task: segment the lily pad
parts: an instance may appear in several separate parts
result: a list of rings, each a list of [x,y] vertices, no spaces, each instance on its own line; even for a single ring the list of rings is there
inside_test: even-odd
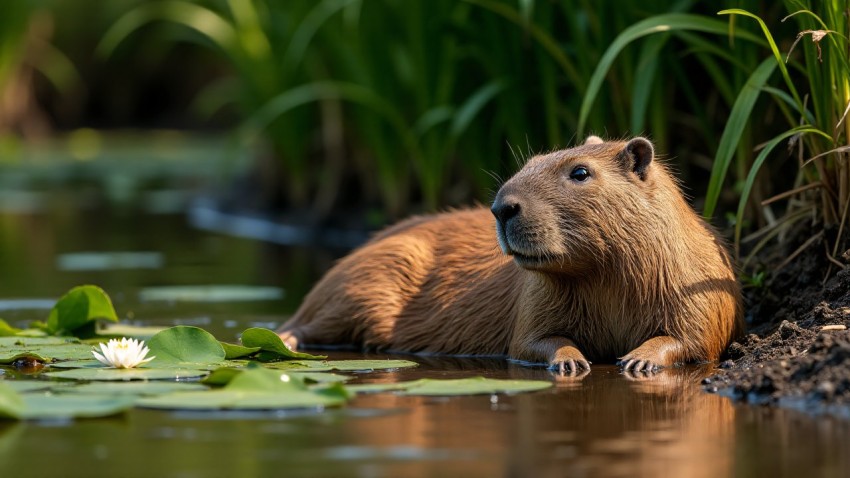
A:
[[[137,396],[158,395],[177,392],[198,391],[208,390],[208,388],[200,383],[167,382],[165,381],[138,381],[127,383],[105,382],[95,382],[82,384],[69,388],[63,392],[68,393],[93,395],[126,396]]]
[[[243,370],[241,369],[229,367],[222,367],[214,370],[202,380],[202,383],[214,386],[224,386],[231,382],[234,378],[240,374]]]
[[[76,344],[71,343],[62,345],[38,345],[26,347],[12,348],[0,348],[0,363],[10,363],[21,358],[30,357],[43,362],[50,362],[56,360],[77,360],[86,359],[92,357],[90,346],[82,344]]]
[[[324,372],[334,370],[324,361],[306,361],[292,360],[290,361],[263,363],[264,367],[274,370],[278,370],[290,372]]]
[[[423,379],[405,382],[374,384],[363,384],[347,386],[349,390],[359,393],[368,393],[388,391],[399,391],[403,395],[451,396],[458,395],[467,395],[505,393],[509,394],[541,390],[552,387],[552,383],[548,381],[490,379],[482,377],[459,379]]]
[[[253,369],[253,367],[245,368],[236,368],[224,367],[215,370],[202,381],[204,384],[216,386],[224,386],[228,384],[241,374]],[[344,382],[351,379],[352,377],[337,374],[318,372],[287,372],[290,377],[294,377],[307,383],[333,383]]]
[[[73,335],[75,331],[95,320],[105,320],[113,322],[119,322],[110,298],[101,288],[90,285],[73,288],[54,305],[47,320],[46,331],[51,334],[67,333]]]
[[[95,381],[121,381],[144,380],[174,380],[203,377],[209,373],[207,370],[190,369],[168,368],[142,368],[118,369],[102,367],[103,368],[84,368],[64,370],[44,373],[44,375],[54,378]]]
[[[22,330],[18,329],[11,326],[4,320],[0,319],[0,337],[14,336]]]
[[[10,388],[19,393],[24,393],[29,392],[46,390],[50,389],[51,383],[47,381],[33,380],[5,380],[0,382],[0,386],[5,386]]]
[[[331,373],[317,372],[291,372],[289,376],[294,376],[304,380],[307,383],[340,383],[345,382],[354,378],[349,376]]]
[[[48,395],[24,395],[24,406],[19,415],[20,419],[46,419],[69,418],[89,418],[109,416],[121,413],[132,407],[135,401],[133,397],[122,397],[99,395],[93,395],[83,396],[71,394],[52,394]]]
[[[224,342],[219,342],[225,351],[225,355],[226,359],[234,359],[238,358],[247,357],[261,350],[261,347],[246,347],[242,345],[232,344]]]
[[[154,368],[159,369],[195,369],[199,370],[210,371],[223,367],[243,367],[245,363],[237,361],[225,361],[213,363],[201,363],[179,362],[172,363],[166,362],[156,363],[152,362],[141,367],[148,369]],[[63,361],[50,363],[50,367],[56,369],[86,369],[109,368],[95,360],[74,360],[70,361]]]
[[[41,362],[48,362],[52,360],[48,357],[45,357],[33,352],[13,349],[14,350],[0,350],[0,364],[7,365],[22,359],[32,359]]]
[[[223,347],[213,335],[200,328],[191,326],[177,326],[166,329],[152,337],[147,343],[151,355],[156,357],[149,365],[154,366],[159,366],[163,364],[186,363],[219,363],[224,361],[226,355]]]
[[[43,380],[7,380],[2,382],[19,393],[27,393],[61,389],[66,389],[76,384],[72,383]]]
[[[65,369],[80,368],[105,368],[105,365],[96,360],[80,359],[82,360],[77,360],[61,361],[49,364],[51,368]]]
[[[274,331],[263,328],[249,328],[243,332],[241,337],[242,345],[246,347],[259,347],[261,351],[257,358],[262,361],[267,361],[293,359],[320,360],[326,358],[326,356],[320,356],[291,350]]]
[[[415,362],[404,360],[331,360],[327,361],[292,361],[264,364],[265,367],[279,370],[298,371],[364,371],[387,370],[414,367],[419,365]]]
[[[164,301],[207,302],[205,303],[226,302],[278,300],[284,298],[283,290],[275,287],[266,287],[231,285],[203,285],[201,286],[163,286],[146,288],[140,291],[139,297],[142,302]]]
[[[205,392],[185,392],[169,394],[140,400],[138,405],[143,407],[169,409],[211,410],[226,409],[253,410],[322,407],[343,405],[350,396],[341,384],[336,383],[320,390],[310,389],[303,379],[279,372],[262,368],[251,368],[240,373],[221,389]]]
[[[0,381],[0,419],[16,419],[20,417],[24,410],[24,402],[22,396],[10,386]]]
[[[0,337],[0,349],[5,348],[17,348],[44,345],[59,345],[71,343],[79,343],[79,340],[73,337]]]

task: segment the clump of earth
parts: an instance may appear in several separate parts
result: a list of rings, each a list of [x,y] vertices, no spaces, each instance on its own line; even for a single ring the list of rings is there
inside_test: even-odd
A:
[[[811,411],[834,411],[850,416],[850,313],[850,268],[837,271],[838,267],[829,263],[823,253],[824,247],[822,243],[781,270],[765,286],[748,288],[745,293],[749,334],[728,348],[726,360],[721,363],[720,373],[703,381],[707,390],[723,394],[746,403],[791,406]]]

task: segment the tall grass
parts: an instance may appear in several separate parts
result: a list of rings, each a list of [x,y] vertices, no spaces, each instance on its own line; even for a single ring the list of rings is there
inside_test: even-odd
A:
[[[49,17],[44,15],[42,2],[31,0],[9,0],[3,3],[3,10],[0,16],[0,138],[5,142],[15,143],[18,135],[38,135],[43,133],[44,126],[43,115],[35,101],[33,78],[38,75],[59,92],[81,91],[82,81],[75,67],[65,54],[50,41],[51,26]]]
[[[174,31],[143,26],[175,23],[186,34],[170,36],[171,41],[190,41],[218,53],[231,67],[234,76],[210,85],[197,101],[211,111],[229,101],[239,106],[243,120],[235,136],[242,147],[261,137],[271,143],[289,204],[325,214],[346,198],[385,211],[388,217],[490,197],[496,177],[508,176],[522,158],[538,151],[567,146],[591,132],[614,137],[645,133],[674,158],[707,218],[727,210],[737,252],[745,240],[755,242],[755,251],[813,212],[829,232],[828,256],[834,263],[844,244],[850,188],[847,141],[850,121],[842,120],[850,103],[846,14],[848,2],[763,2],[752,0],[708,4],[691,0],[638,2],[573,0],[558,2],[538,0],[163,0],[139,5],[118,18],[99,46],[103,56],[132,53],[132,42]],[[797,160],[792,182],[764,171],[789,170],[781,153],[790,142]],[[789,56],[797,32],[805,32]],[[700,180],[708,182],[703,203]],[[744,233],[756,227],[763,229],[745,238]]]
[[[130,54],[132,44],[159,30],[141,27],[172,22],[190,34],[171,37],[176,41],[192,41],[219,53],[231,66],[235,77],[212,86],[201,98],[235,101],[245,120],[238,135],[243,142],[262,136],[272,143],[291,204],[327,211],[338,201],[337,193],[353,176],[357,196],[396,217],[416,207],[428,210],[473,199],[488,200],[494,176],[507,176],[516,166],[511,157],[568,145],[589,131],[613,137],[643,133],[652,135],[661,150],[671,151],[671,137],[694,136],[693,149],[713,150],[717,140],[717,111],[724,112],[748,77],[737,71],[728,76],[722,67],[732,55],[715,41],[729,34],[724,21],[687,12],[698,5],[691,0],[631,2],[613,0],[556,2],[528,0],[332,0],[310,1],[233,0],[209,1],[167,0],[145,3],[125,13],[102,38],[101,55]],[[696,75],[708,76],[721,86],[709,102],[691,79]],[[765,41],[743,28],[733,32],[744,43],[757,45]],[[745,70],[748,58],[738,58],[737,70]]]
[[[786,2],[789,13],[782,21],[795,21],[798,33],[786,52],[780,51],[770,27],[759,16],[742,9],[720,10],[719,15],[736,15],[757,23],[769,45],[769,55],[753,75],[758,77],[756,89],[750,88],[741,91],[738,102],[769,88],[764,84],[770,76],[779,73],[781,87],[770,88],[788,128],[763,144],[761,150],[747,173],[738,204],[735,222],[735,242],[737,251],[741,241],[745,210],[763,167],[770,165],[795,176],[791,189],[762,202],[763,212],[772,218],[772,204],[781,199],[789,199],[783,216],[752,237],[772,236],[796,222],[810,217],[808,212],[815,213],[815,222],[825,229],[811,238],[827,237],[826,257],[839,269],[846,266],[835,257],[847,243],[847,212],[850,207],[850,173],[848,169],[850,128],[844,118],[850,106],[850,58],[848,54],[848,14],[850,2],[844,1],[807,3],[794,0]],[[715,192],[724,180],[729,152],[735,141],[727,141],[718,149],[707,200],[706,214],[710,214],[717,196]],[[733,111],[723,137],[732,137],[739,125],[757,122],[758,114],[748,107]],[[783,155],[773,153],[774,148],[786,144],[797,158],[797,164],[792,167],[782,165]],[[782,265],[818,241],[809,240],[804,242]],[[753,254],[766,243],[763,239],[753,249]]]

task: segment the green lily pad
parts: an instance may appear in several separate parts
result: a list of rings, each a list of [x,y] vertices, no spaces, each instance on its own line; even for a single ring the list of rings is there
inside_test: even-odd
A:
[[[37,328],[33,328],[33,323],[30,323],[30,328],[24,329],[16,334],[19,337],[48,337],[45,331]]]
[[[158,366],[163,364],[186,363],[219,363],[225,360],[225,350],[219,342],[213,335],[198,327],[186,326],[177,326],[166,329],[152,337],[147,343],[151,355],[156,357],[149,365]]]
[[[62,369],[83,368],[105,368],[105,365],[94,359],[89,360],[87,359],[81,359],[83,360],[78,360],[60,361],[50,364],[51,369],[54,368]]]
[[[67,389],[72,386],[77,385],[73,383],[53,381],[43,380],[6,380],[2,382],[19,393],[27,393],[61,389]]]
[[[333,369],[324,361],[305,361],[293,360],[290,361],[263,363],[263,367],[274,370],[278,370],[290,372],[319,372],[332,371]]]
[[[45,357],[33,352],[18,350],[0,350],[0,364],[11,364],[22,359],[31,359],[46,363],[52,360],[48,357]]]
[[[46,363],[56,360],[77,360],[86,359],[92,357],[90,346],[82,344],[76,344],[71,343],[62,345],[40,345],[17,348],[0,348],[0,363],[11,363],[21,358],[30,357]]]
[[[64,393],[104,395],[115,396],[137,396],[158,395],[177,392],[198,391],[208,390],[208,387],[196,382],[189,383],[179,382],[155,381],[136,381],[127,383],[107,382],[94,382],[82,384],[69,388],[63,391]]]
[[[552,387],[552,383],[548,381],[487,379],[483,377],[474,377],[461,379],[423,379],[405,382],[374,384],[363,384],[347,386],[349,390],[359,393],[368,393],[388,391],[400,391],[402,395],[452,396],[457,395],[467,395],[505,393],[509,394],[541,390]]]
[[[283,291],[275,287],[266,287],[231,285],[205,285],[203,286],[163,286],[146,288],[140,291],[139,297],[142,302],[164,301],[203,302],[209,303],[224,302],[253,301],[278,300],[283,298]]]
[[[10,388],[19,393],[24,393],[36,391],[41,391],[50,389],[52,382],[36,380],[5,380],[0,382],[0,386],[5,386]]]
[[[350,398],[342,384],[336,383],[320,390],[310,389],[302,378],[263,368],[250,368],[238,374],[222,389],[205,392],[183,392],[163,395],[140,400],[137,404],[142,407],[168,409],[212,410],[225,409],[251,410],[301,408],[338,406],[343,404]]]
[[[152,362],[140,367],[148,369],[152,368],[161,369],[193,369],[211,371],[223,367],[233,367],[238,368],[242,367],[246,364],[241,361],[222,361],[224,362],[208,363],[174,362],[176,363],[164,362],[156,363]],[[50,363],[50,368],[63,369],[85,369],[108,368],[96,360],[73,360],[71,361],[63,361]]]
[[[71,394],[52,394],[48,395],[24,395],[24,406],[19,415],[20,419],[46,419],[69,418],[89,418],[110,416],[121,413],[132,407],[135,401],[133,397],[124,397],[91,395],[83,396]]]
[[[291,372],[290,375],[302,379],[307,383],[340,383],[345,382],[354,378],[349,376],[331,373],[317,372]]]
[[[216,386],[225,386],[242,373],[253,369],[253,367],[245,368],[238,368],[224,367],[215,370],[201,381],[205,384]],[[311,371],[312,372],[286,372],[292,377],[298,378],[306,383],[331,383],[344,382],[351,379],[352,377],[336,374]]]
[[[5,348],[16,348],[36,346],[47,345],[62,345],[70,343],[79,343],[80,341],[73,337],[27,337],[17,336],[15,337],[0,337],[0,349]]]
[[[244,370],[242,369],[227,367],[222,367],[214,370],[202,380],[202,383],[214,386],[224,386],[231,382],[233,378],[239,375]]]
[[[11,326],[4,320],[0,318],[0,337],[14,336],[22,330],[18,329]]]
[[[73,335],[75,331],[95,320],[105,320],[113,322],[119,322],[109,296],[100,288],[92,285],[86,285],[73,288],[56,303],[51,311],[46,324],[46,330],[51,334],[67,333]]]
[[[4,383],[4,381],[0,381],[0,419],[17,419],[23,414],[24,408],[24,402],[22,396],[10,386]]]
[[[225,355],[226,359],[234,359],[238,358],[247,357],[261,350],[261,347],[246,347],[242,345],[232,344],[225,342],[219,342],[225,351]]]
[[[102,367],[103,368],[83,368],[64,370],[44,373],[44,375],[54,378],[94,381],[120,381],[143,380],[172,380],[203,377],[209,373],[206,370],[169,368],[144,368],[118,369]]]
[[[414,367],[419,365],[415,362],[404,360],[331,360],[327,361],[290,361],[264,364],[265,367],[274,369],[292,371],[366,371],[385,370]]]
[[[293,359],[318,360],[327,358],[324,356],[320,356],[291,350],[274,331],[263,328],[249,328],[242,333],[241,340],[243,346],[252,348],[259,347],[261,351],[257,358],[262,361],[267,361]]]

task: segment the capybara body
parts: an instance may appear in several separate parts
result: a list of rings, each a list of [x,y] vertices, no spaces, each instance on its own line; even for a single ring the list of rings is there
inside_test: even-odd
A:
[[[729,342],[743,331],[741,294],[728,253],[716,234],[686,203],[673,176],[654,157],[653,145],[643,138],[610,143],[591,136],[583,146],[531,158],[499,191],[490,211],[482,207],[411,218],[387,229],[335,265],[311,291],[295,314],[278,332],[292,346],[316,344],[353,344],[375,349],[448,354],[504,355],[523,361],[544,362],[568,372],[589,368],[589,361],[610,362],[619,359],[626,370],[649,370],[681,362],[716,360]]]

